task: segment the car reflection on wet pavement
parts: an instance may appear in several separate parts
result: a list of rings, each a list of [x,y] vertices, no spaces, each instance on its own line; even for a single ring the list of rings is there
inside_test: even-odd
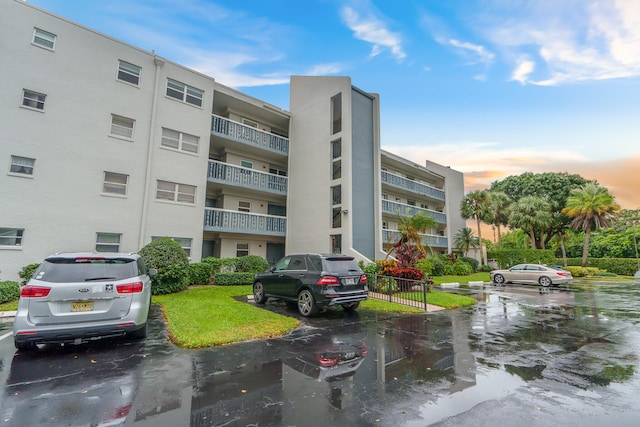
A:
[[[486,287],[461,291],[477,297],[476,307],[416,315],[399,315],[360,310],[355,314],[336,310],[311,318],[303,318],[283,303],[268,303],[264,309],[299,318],[302,326],[287,336],[201,350],[185,350],[168,343],[159,311],[154,307],[149,337],[142,343],[128,345],[122,342],[57,349],[42,348],[35,354],[15,354],[4,339],[2,346],[4,392],[2,405],[3,425],[260,426],[476,426],[481,425],[534,426],[636,426],[640,415],[638,359],[640,354],[640,286],[628,283],[580,284],[542,292],[533,287]],[[112,420],[97,414],[120,414]]]

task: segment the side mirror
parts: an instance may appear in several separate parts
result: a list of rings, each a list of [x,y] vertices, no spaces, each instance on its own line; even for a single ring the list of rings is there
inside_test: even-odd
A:
[[[157,274],[157,270],[155,269],[149,269],[148,271],[148,275],[151,276],[155,276]]]

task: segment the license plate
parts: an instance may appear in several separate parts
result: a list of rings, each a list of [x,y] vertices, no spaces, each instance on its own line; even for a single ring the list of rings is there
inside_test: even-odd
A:
[[[357,279],[355,278],[345,278],[345,284],[348,285],[355,285],[357,283]]]
[[[94,302],[92,301],[87,301],[85,302],[72,302],[71,307],[71,312],[84,312],[93,311],[94,307]]]
[[[345,360],[349,360],[355,358],[355,352],[347,352],[346,354],[345,352],[344,358]]]

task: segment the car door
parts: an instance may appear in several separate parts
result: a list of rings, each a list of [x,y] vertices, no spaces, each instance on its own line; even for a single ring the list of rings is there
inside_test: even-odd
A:
[[[544,275],[545,271],[542,267],[535,265],[528,265],[526,266],[527,276],[527,283],[534,284],[538,283],[539,278],[543,275]]]
[[[285,284],[288,280],[288,266],[291,261],[291,257],[285,256],[277,262],[272,271],[268,274],[262,274],[260,280],[264,287],[265,293],[271,295],[278,296],[282,295]]]
[[[286,273],[287,277],[287,281],[283,285],[282,291],[284,296],[288,298],[297,298],[298,291],[305,282],[308,272],[306,261],[306,257],[303,255],[293,255],[290,262]]]
[[[505,278],[506,281],[522,283],[526,280],[526,274],[525,265],[517,265],[511,268],[510,268],[508,273]]]

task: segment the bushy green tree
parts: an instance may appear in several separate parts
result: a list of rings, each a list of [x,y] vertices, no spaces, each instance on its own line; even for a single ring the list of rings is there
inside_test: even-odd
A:
[[[152,277],[152,294],[157,295],[175,293],[183,290],[189,285],[189,263],[188,258],[183,248],[176,242],[167,236],[153,241],[141,249],[139,253],[148,268],[152,268],[157,270],[157,274]]]

